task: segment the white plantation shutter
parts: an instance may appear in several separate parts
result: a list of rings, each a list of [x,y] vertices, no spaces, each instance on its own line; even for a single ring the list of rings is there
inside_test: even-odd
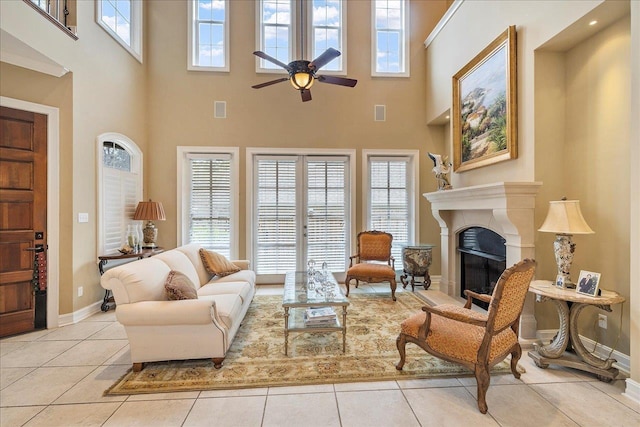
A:
[[[316,159],[312,157],[307,159],[306,165],[307,173],[307,258],[315,260],[319,267],[322,262],[327,262],[330,271],[341,272],[345,271],[347,256],[346,252],[347,232],[346,218],[348,203],[346,172],[348,158]]]
[[[261,158],[256,160],[256,199],[255,222],[257,226],[256,241],[256,274],[283,274],[287,272],[296,270],[297,252],[297,190],[296,186],[297,158]]]
[[[117,252],[117,249],[124,245],[126,238],[127,226],[136,223],[133,219],[133,215],[135,211],[138,201],[142,199],[141,183],[141,179],[138,174],[127,171],[124,171],[104,166],[102,174],[103,216],[103,241],[102,254],[108,254]]]
[[[231,185],[231,156],[226,154],[200,155],[188,154],[190,175],[189,220],[189,227],[188,231],[189,243],[197,243],[206,248],[213,250],[230,258],[232,234],[231,225],[232,198]]]
[[[373,230],[385,231],[393,235],[393,241],[392,254],[396,260],[401,260],[401,246],[409,244],[410,226],[410,192],[408,187],[410,157],[373,157],[369,158],[369,190],[370,194],[369,201],[369,228]]]

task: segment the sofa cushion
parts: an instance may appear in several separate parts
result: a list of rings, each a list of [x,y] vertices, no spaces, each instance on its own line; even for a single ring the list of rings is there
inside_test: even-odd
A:
[[[176,250],[181,252],[185,254],[189,259],[193,265],[198,275],[199,279],[199,286],[206,284],[211,278],[211,274],[207,272],[200,256],[199,251],[201,249],[201,245],[197,243],[193,243],[176,248]]]
[[[199,253],[206,270],[212,275],[223,277],[240,271],[239,267],[232,263],[225,257],[217,252],[204,249],[200,249]]]
[[[153,258],[160,260],[166,263],[171,270],[178,271],[182,273],[190,279],[197,289],[202,284],[193,264],[187,256],[183,252],[175,250],[171,250],[154,256]]]
[[[240,297],[236,294],[224,294],[220,295],[212,295],[204,296],[198,299],[215,300],[217,314],[224,324],[224,325],[228,330],[237,329],[236,323],[240,323],[243,319],[239,316],[242,310],[242,302]]]
[[[197,299],[198,295],[195,284],[185,275],[180,272],[171,270],[169,273],[165,282],[165,288],[167,299],[172,300]]]
[[[247,282],[252,285],[255,285],[256,277],[255,272],[251,270],[242,270],[223,277],[216,277],[208,282],[211,283],[237,282]]]
[[[241,296],[242,304],[249,299],[249,301],[252,297],[252,286],[248,283],[244,281],[234,282],[221,282],[215,281],[202,286],[198,291],[198,296],[211,295],[234,294]]]

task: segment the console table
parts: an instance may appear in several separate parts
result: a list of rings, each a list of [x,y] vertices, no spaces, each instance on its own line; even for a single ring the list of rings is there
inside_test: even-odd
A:
[[[136,252],[126,254],[120,253],[109,255],[103,255],[98,257],[98,267],[101,277],[104,273],[106,264],[110,261],[124,261],[128,260],[131,261],[146,258],[164,252],[164,248],[156,247],[157,248],[146,249],[142,249]],[[105,312],[115,307],[115,302],[110,290],[107,289],[100,309]]]
[[[407,246],[403,246],[402,251],[403,273],[400,277],[404,289],[410,283],[413,292],[415,285],[423,285],[425,290],[429,288],[431,283],[429,272],[429,268],[432,262],[432,251],[433,245],[411,245]],[[416,276],[423,278],[422,282],[416,282]],[[409,275],[412,278],[409,280]]]
[[[592,297],[576,293],[575,289],[563,289],[555,286],[553,282],[542,280],[531,281],[529,291],[535,294],[537,302],[551,301],[557,309],[560,322],[560,326],[558,332],[550,344],[542,346],[534,345],[535,350],[528,353],[538,367],[546,369],[550,363],[569,367],[589,372],[596,374],[599,380],[610,383],[618,374],[618,369],[611,366],[617,360],[610,358],[604,360],[590,353],[581,342],[578,332],[578,316],[585,307],[594,306],[611,313],[611,305],[623,303],[626,299],[614,292],[607,292],[604,296]]]

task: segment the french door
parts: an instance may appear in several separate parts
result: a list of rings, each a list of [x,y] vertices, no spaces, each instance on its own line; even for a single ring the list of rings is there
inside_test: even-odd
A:
[[[323,262],[327,262],[329,269],[334,272],[345,272],[349,253],[350,220],[349,161],[348,156],[280,155],[260,155],[254,157],[254,210],[253,225],[254,229],[253,256],[255,271],[266,282],[274,280],[288,271],[306,270],[308,261],[313,259],[319,267]]]

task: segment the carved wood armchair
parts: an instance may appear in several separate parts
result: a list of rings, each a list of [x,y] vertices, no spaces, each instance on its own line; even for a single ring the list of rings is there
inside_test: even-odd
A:
[[[345,283],[346,289],[346,296],[349,296],[350,282],[353,278],[356,282],[356,289],[360,281],[371,283],[390,282],[392,298],[396,302],[395,291],[397,286],[396,281],[395,262],[394,258],[391,254],[392,243],[393,237],[389,232],[375,231],[361,231],[357,236],[357,254],[350,257],[350,265],[346,275]],[[386,262],[386,264],[379,263]]]
[[[535,260],[526,259],[503,271],[491,295],[483,295],[466,290],[467,301],[464,307],[449,304],[423,307],[421,312],[415,314],[401,323],[401,331],[397,339],[397,347],[400,354],[400,360],[396,368],[401,371],[405,363],[405,347],[407,342],[412,342],[436,357],[460,364],[473,371],[477,382],[477,401],[480,412],[487,413],[486,395],[490,382],[490,368],[511,354],[511,371],[516,378],[521,377],[516,367],[522,353],[518,338],[519,321],[527,292],[535,270]],[[488,313],[480,313],[470,309],[473,298],[490,303]]]

